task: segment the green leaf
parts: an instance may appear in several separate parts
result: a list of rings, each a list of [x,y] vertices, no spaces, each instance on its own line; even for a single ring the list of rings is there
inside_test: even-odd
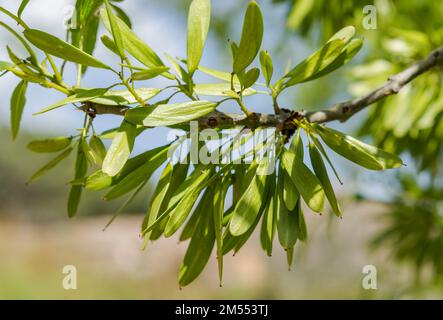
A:
[[[217,248],[217,259],[218,263],[219,275],[220,286],[222,286],[223,268],[223,218],[225,210],[225,201],[229,186],[231,181],[229,176],[224,176],[215,187],[214,190],[213,200],[214,226]]]
[[[92,157],[93,157],[95,163],[101,166],[102,165],[107,153],[106,147],[101,139],[95,135],[93,135],[90,140],[89,145],[90,148],[92,153]]]
[[[103,162],[102,170],[111,177],[117,175],[121,170],[129,158],[133,148],[136,135],[136,126],[124,120],[120,128],[120,132],[115,136]]]
[[[279,196],[277,203],[277,230],[279,241],[281,245],[285,250],[289,250],[293,248],[297,241],[299,228],[298,221],[298,211],[300,207],[300,199],[298,202],[294,209],[295,210],[288,211],[286,207],[281,196]],[[278,189],[281,191],[281,185]],[[279,180],[278,184],[282,184]]]
[[[244,20],[242,34],[238,51],[235,56],[233,69],[236,74],[239,74],[251,64],[259,52],[261,46],[263,35],[263,19],[261,11],[258,5],[254,0],[249,5]]]
[[[403,165],[402,160],[397,156],[382,150],[374,146],[369,145],[358,140],[350,136],[329,128],[324,127],[317,124],[311,124],[317,134],[319,134],[323,140],[332,150],[349,160],[361,166],[371,170],[382,170],[386,169],[397,168]]]
[[[228,82],[230,85],[231,81],[231,73],[217,70],[201,66],[200,67],[199,65],[198,70],[215,78]],[[233,81],[234,85],[239,86],[241,85],[237,75],[234,75]]]
[[[25,40],[22,36],[21,36],[13,29],[6,24],[1,21],[0,20],[0,25],[10,32],[13,36],[17,38],[25,48],[30,55],[29,60],[34,67],[41,71],[41,67],[39,63],[38,59],[35,53],[30,46]]]
[[[202,217],[199,222],[193,235],[190,242],[183,261],[180,267],[179,276],[179,282],[180,286],[185,286],[189,284],[198,277],[206,265],[209,259],[213,249],[215,241],[215,237],[213,221],[212,207],[210,206]]]
[[[299,135],[293,138],[300,141],[293,142],[288,150],[284,150],[282,156],[282,163],[285,169],[288,172],[300,194],[309,207],[314,211],[319,213],[323,212],[324,207],[325,193],[318,179],[303,162],[303,158],[300,157],[301,153],[298,149],[302,150],[303,146]]]
[[[105,47],[118,56],[119,54],[118,48],[117,48],[115,43],[111,38],[106,35],[102,35],[100,39]]]
[[[75,216],[78,210],[79,203],[81,198],[83,188],[82,186],[74,185],[73,187],[72,185],[69,193],[67,206],[68,212],[68,216],[71,218]],[[87,164],[87,160],[82,148],[81,143],[79,143],[78,147],[75,167],[75,171],[74,180],[78,180],[84,178],[86,174],[88,166]]]
[[[22,0],[22,1],[18,10],[17,15],[20,19],[22,15],[22,14],[26,7],[29,3],[30,0]]]
[[[209,84],[198,84],[194,85],[194,92],[199,95],[206,96],[231,96],[231,85],[228,83],[211,83]],[[257,93],[257,91],[251,88],[247,88],[247,89],[243,91],[243,96],[249,96],[253,95]],[[234,85],[236,91],[240,91],[240,85]]]
[[[185,123],[203,116],[215,110],[217,106],[217,103],[206,101],[192,101],[188,102],[175,104],[161,104],[155,107],[143,107],[131,109],[127,112],[125,117],[126,121],[136,124],[142,124],[147,127],[155,127],[168,126],[176,124]]]
[[[61,151],[69,147],[72,141],[72,138],[64,137],[59,137],[55,138],[42,140],[37,140],[30,142],[27,146],[27,148],[31,151],[38,153],[53,153]]]
[[[110,5],[108,0],[105,0],[105,5],[111,31],[111,33],[113,36],[114,42],[115,44],[120,57],[123,59],[125,58],[125,53],[122,34],[121,34],[119,26],[116,20],[116,16],[113,13]]]
[[[131,20],[127,14],[119,7],[112,4],[111,5],[112,7],[116,13],[119,18],[131,29],[132,29],[132,24]]]
[[[158,216],[161,211],[162,207],[163,201],[168,191],[169,186],[171,181],[173,170],[173,166],[169,163],[168,163],[162,173],[159,181],[152,196],[148,209],[141,228],[141,233],[148,226],[152,224]],[[144,235],[145,239],[143,249],[145,249],[148,241],[152,233],[152,230]]]
[[[112,177],[100,170],[86,178],[85,187],[88,190],[92,190],[96,191],[105,189],[112,185],[113,179],[113,177]]]
[[[156,154],[143,164],[137,168],[132,171],[128,170],[128,172],[104,197],[105,200],[108,201],[115,199],[122,196],[135,189],[151,177],[154,172],[166,161],[168,148],[164,148]]]
[[[138,103],[133,94],[128,90],[109,90],[104,94],[95,98],[92,98],[90,101],[94,103],[106,105],[125,105]],[[145,101],[147,101],[158,95],[161,91],[160,89],[152,88],[136,88],[135,91],[139,97]]]
[[[108,89],[104,88],[96,88],[94,89],[77,89],[74,94],[58,102],[53,104],[50,106],[45,108],[34,114],[37,115],[45,113],[61,107],[68,104],[78,103],[82,102],[89,101],[102,96],[106,93]]]
[[[300,83],[308,81],[312,79],[317,75],[324,70],[334,62],[340,55],[342,51],[345,46],[345,42],[339,39],[328,42],[328,43],[309,57],[300,63],[298,65],[285,75],[285,77],[287,80],[284,86],[286,88],[294,85]]]
[[[27,81],[21,81],[14,90],[11,99],[11,126],[12,136],[15,141],[18,134],[20,127],[22,116],[26,101]]]
[[[284,187],[282,193],[283,199],[286,206],[290,211],[294,209],[300,197],[299,191],[297,189],[292,179],[287,171],[283,168],[282,168],[281,172],[280,179],[283,179]]]
[[[205,183],[209,176],[211,172],[210,170],[206,170],[201,172],[201,174],[197,178],[187,189],[185,194],[182,198],[170,213],[169,216],[170,216],[164,232],[164,236],[168,237],[172,236],[180,227],[183,223],[191,211],[201,192]]]
[[[159,208],[155,218],[157,219],[166,212],[168,208],[174,206],[176,200],[171,200],[177,193],[181,193],[182,190],[187,190],[182,186],[190,184],[185,183],[188,171],[189,171],[189,163],[186,164],[178,163],[174,165],[172,175],[168,186],[167,191],[161,202],[161,206]],[[152,227],[152,233],[150,237],[151,240],[155,240],[159,238],[164,232],[168,219],[164,219],[159,222],[153,229]],[[149,223],[150,224],[144,223],[143,226],[143,230],[147,229],[149,226],[154,224],[155,220],[154,221]],[[197,177],[197,174],[192,176]]]
[[[230,233],[235,236],[239,236],[247,232],[251,227],[260,211],[264,197],[265,197],[266,175],[262,175],[256,174],[236,205],[229,227]],[[270,164],[268,160],[263,160],[260,164],[260,168],[256,171],[265,172]],[[258,171],[264,169],[264,171]]]
[[[115,17],[116,22],[120,31],[122,35],[122,40],[124,48],[136,59],[147,67],[151,68],[165,66],[161,60],[155,52],[134,33],[119,17]],[[100,11],[102,20],[106,28],[110,31],[111,29],[110,24],[106,10],[102,9]]]
[[[186,241],[192,237],[196,229],[201,217],[202,216],[207,214],[207,208],[213,205],[212,189],[207,188],[193,213],[189,220],[187,222],[180,236],[180,241]]]
[[[298,235],[299,240],[303,241],[304,242],[307,240],[308,236],[307,227],[303,212],[299,202],[298,214],[299,212],[298,221],[299,223],[298,228],[299,226]]]
[[[167,67],[156,67],[154,68],[148,69],[141,71],[133,73],[131,77],[132,80],[148,80],[156,77],[168,71],[170,69]]]
[[[260,62],[263,75],[265,78],[267,86],[268,86],[269,88],[273,73],[273,63],[271,57],[267,51],[263,50],[260,53]]]
[[[7,68],[12,66],[13,65],[8,62],[2,61],[0,61],[0,72],[1,72],[7,69]]]
[[[209,28],[211,15],[211,0],[193,0],[189,9],[188,20],[187,43],[187,58],[188,72],[192,75],[198,67],[201,59],[205,44],[205,43]]]
[[[257,68],[253,68],[247,72],[244,77],[243,82],[244,88],[249,88],[255,84],[258,79],[260,75],[260,70]]]
[[[86,66],[107,69],[111,69],[111,68],[97,59],[90,55],[82,51],[70,44],[54,36],[39,30],[31,29],[26,29],[23,33],[26,39],[38,48],[47,53],[65,60],[80,64]]]
[[[336,216],[340,217],[342,214],[341,210],[336,198],[335,194],[328,176],[327,170],[325,166],[322,158],[320,153],[317,149],[313,143],[309,143],[309,150],[312,166],[317,177],[320,181],[322,185],[329,203],[330,203],[332,209]]]
[[[262,225],[260,234],[261,246],[266,252],[268,256],[272,256],[273,239],[274,241],[276,227],[277,213],[277,197],[280,196],[276,193],[275,182],[275,174],[270,181],[271,185],[270,190],[270,198],[263,215]]]
[[[47,173],[52,169],[55,167],[70,155],[73,149],[69,148],[64,151],[56,157],[50,161],[33,174],[31,178],[28,180],[27,184],[29,184],[37,180]]]

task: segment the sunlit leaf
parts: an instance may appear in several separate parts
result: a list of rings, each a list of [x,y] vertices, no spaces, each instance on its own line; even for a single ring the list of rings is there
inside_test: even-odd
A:
[[[132,74],[131,79],[136,80],[146,80],[154,78],[158,76],[159,76],[165,72],[166,72],[170,69],[167,67],[157,67],[155,68],[147,69],[142,71],[136,72]]]
[[[195,280],[205,267],[209,259],[213,249],[215,241],[215,237],[213,221],[212,207],[209,207],[205,213],[199,221],[192,238],[190,242],[183,261],[180,267],[179,276],[179,282],[180,286],[185,286]]]
[[[165,66],[161,60],[155,52],[143,41],[118,17],[115,17],[118,27],[122,35],[122,39],[123,45],[126,51],[130,53],[133,57],[146,66],[150,68]],[[109,20],[105,9],[101,9],[100,13],[105,26],[110,32],[111,29]]]
[[[314,145],[313,143],[309,143],[309,150],[312,166],[317,177],[320,181],[323,187],[326,196],[329,202],[334,213],[339,217],[342,215],[341,211],[340,206],[337,201],[333,188],[329,179],[327,171],[320,153]]]
[[[126,176],[117,183],[104,197],[105,200],[108,201],[115,199],[124,195],[140,186],[144,181],[148,180],[157,169],[162,164],[166,161],[167,155],[167,149],[165,148],[150,158],[150,159],[140,166],[132,171],[129,171]]]
[[[329,128],[327,128],[317,124],[312,124],[313,127],[327,145],[336,152],[347,159],[359,165],[372,170],[381,170],[401,167],[403,163],[399,157],[395,155],[382,150],[374,146],[369,145],[358,140],[350,136]]]
[[[50,161],[33,174],[32,177],[28,180],[27,184],[29,184],[37,180],[47,173],[52,169],[55,167],[70,155],[73,149],[72,148],[68,148],[59,155]]]
[[[108,89],[104,88],[97,88],[93,89],[77,89],[74,94],[58,102],[53,104],[52,105],[41,110],[34,115],[36,115],[45,113],[61,107],[68,104],[77,103],[88,101],[90,101],[94,99],[102,96],[106,93]]]
[[[126,114],[125,119],[129,122],[136,124],[141,124],[147,127],[155,127],[168,126],[176,124],[185,123],[203,116],[215,110],[217,103],[206,101],[193,101],[189,102],[172,104],[163,104],[153,107],[142,107],[129,110]]]
[[[315,212],[322,213],[324,208],[325,193],[318,179],[303,162],[303,159],[297,156],[298,151],[293,149],[297,144],[293,143],[289,149],[284,151],[282,155],[282,164],[289,174],[301,196],[309,207]],[[302,148],[301,141],[298,145]]]
[[[193,0],[190,6],[188,17],[187,46],[187,58],[188,72],[192,75],[197,68],[200,62],[209,28],[211,12],[211,0]]]
[[[16,136],[17,137],[20,127],[22,116],[26,101],[26,97],[27,83],[26,81],[21,81],[14,90],[11,99],[11,126],[12,136],[15,141]]]
[[[70,192],[69,192],[67,208],[69,217],[74,217],[77,213],[83,189],[82,186],[75,185],[71,187]],[[74,179],[76,180],[84,178],[87,172],[88,165],[87,160],[82,148],[81,143],[79,143],[78,147],[76,160],[75,167],[75,172]]]
[[[120,128],[120,132],[115,136],[103,162],[103,166],[102,168],[103,172],[111,176],[117,175],[123,167],[131,154],[136,136],[136,127],[132,124],[124,120]]]
[[[257,68],[252,68],[252,69],[248,71],[245,75],[243,80],[243,84],[245,88],[249,88],[255,84],[258,79],[260,75],[260,70]]]
[[[108,19],[109,19],[109,25],[111,30],[111,34],[113,35],[114,42],[116,46],[118,52],[121,58],[124,59],[125,57],[125,53],[123,41],[123,37],[119,27],[119,24],[117,23],[117,19],[113,12],[108,0],[104,0]]]
[[[194,92],[199,95],[206,96],[231,96],[231,87],[229,83],[212,83],[210,84],[196,84],[194,87]],[[251,88],[248,88],[243,91],[243,96],[249,96],[253,95],[257,93],[257,91]],[[236,91],[240,91],[240,85],[235,85],[234,87]]]
[[[67,137],[59,137],[55,138],[42,140],[37,140],[30,142],[27,146],[27,148],[31,151],[38,153],[53,153],[61,151],[70,146],[72,139]]]
[[[262,70],[263,76],[265,77],[267,86],[269,86],[272,78],[273,72],[273,63],[271,57],[267,51],[262,50],[260,53],[260,62]]]
[[[88,54],[82,51],[70,44],[54,36],[39,30],[31,29],[26,29],[23,33],[26,39],[38,48],[42,50],[47,53],[65,60],[87,66],[106,69],[110,69],[111,68],[99,60]]]
[[[233,69],[236,74],[240,73],[252,63],[259,51],[261,46],[263,35],[263,19],[261,11],[258,5],[254,0],[249,5],[244,19],[241,39],[239,47],[235,57]]]

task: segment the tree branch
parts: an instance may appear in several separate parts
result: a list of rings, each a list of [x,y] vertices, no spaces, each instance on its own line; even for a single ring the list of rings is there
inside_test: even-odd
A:
[[[443,46],[432,52],[428,57],[412,65],[398,74],[391,76],[385,84],[362,97],[339,103],[327,109],[321,111],[305,112],[300,114],[294,111],[282,110],[280,115],[270,114],[254,113],[249,116],[241,114],[230,114],[221,112],[216,110],[209,114],[198,119],[201,128],[215,128],[224,129],[239,126],[245,126],[250,128],[263,127],[277,127],[281,129],[294,129],[295,125],[289,120],[293,117],[305,117],[309,122],[323,123],[338,120],[342,122],[347,120],[355,114],[367,107],[391,95],[396,94],[407,84],[417,77],[443,62]],[[97,104],[89,102],[82,106],[82,111],[93,113],[94,115],[109,114],[124,116],[129,107],[125,106],[113,106]]]
[[[398,74],[389,77],[388,82],[366,95],[356,99],[339,103],[328,109],[320,111],[308,112],[303,115],[311,122],[322,123],[337,120],[343,122],[347,120],[352,116],[366,107],[391,95],[396,94],[407,84],[423,73],[443,62],[443,47],[440,47],[432,52],[428,57],[414,64]]]

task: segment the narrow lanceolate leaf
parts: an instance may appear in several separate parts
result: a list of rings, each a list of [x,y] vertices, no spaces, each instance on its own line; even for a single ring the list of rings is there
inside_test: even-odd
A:
[[[277,213],[277,202],[276,197],[280,196],[278,195],[275,190],[275,174],[270,181],[271,185],[269,192],[270,192],[270,198],[268,203],[263,214],[263,218],[262,223],[260,237],[262,247],[266,252],[268,256],[272,256],[273,242],[275,236]]]
[[[213,249],[215,241],[215,236],[213,222],[212,206],[210,206],[202,217],[199,222],[193,235],[190,242],[183,261],[180,267],[179,276],[179,282],[180,286],[185,286],[189,284],[198,277],[206,265],[209,259]]]
[[[27,146],[27,148],[31,151],[38,153],[53,153],[61,151],[70,146],[71,142],[72,142],[72,138],[66,137],[59,137],[55,138],[42,140],[37,140],[30,142]]]
[[[22,0],[22,1],[18,10],[17,15],[20,19],[21,17],[21,16],[26,7],[29,3],[30,0]]]
[[[33,174],[31,178],[28,180],[27,184],[29,184],[37,180],[43,176],[58,165],[60,163],[70,155],[73,149],[69,148],[70,149],[67,149],[59,155],[50,161]]]
[[[12,136],[15,141],[16,136],[17,137],[20,127],[21,120],[26,101],[26,97],[27,83],[26,81],[21,81],[17,86],[13,92],[11,99],[11,126]]]
[[[122,35],[122,39],[125,50],[141,63],[150,68],[164,66],[163,62],[161,60],[155,52],[134,33],[119,17],[115,17],[118,27]],[[110,23],[105,9],[101,9],[100,13],[103,22],[108,31],[111,31]]]
[[[209,28],[211,13],[211,0],[193,0],[190,6],[188,18],[187,45],[187,58],[188,72],[192,75],[197,68],[200,62]]]
[[[148,80],[156,77],[168,71],[170,69],[167,67],[154,67],[156,68],[152,68],[136,72],[132,74],[131,79],[136,81],[143,80]]]
[[[313,79],[322,72],[336,60],[340,55],[342,51],[345,46],[345,42],[339,39],[328,42],[328,43],[309,57],[300,63],[298,65],[285,75],[285,77],[287,80],[284,86],[289,87],[299,83],[305,82]]]
[[[166,226],[164,233],[166,237],[170,237],[178,230],[185,220],[191,211],[201,192],[211,172],[210,170],[204,170],[191,185],[187,188],[186,192],[182,198],[177,204],[174,209],[170,212],[170,217]]]
[[[74,217],[77,213],[82,193],[83,187],[80,185],[71,186],[70,192],[69,192],[67,208],[69,217]],[[75,166],[75,171],[74,180],[79,180],[85,177],[88,167],[87,160],[82,148],[81,143],[79,143],[77,152],[77,156]]]
[[[268,52],[263,50],[260,53],[260,62],[262,70],[263,76],[265,77],[267,86],[269,86],[272,78],[273,72],[273,63],[271,58]]]
[[[123,42],[123,37],[116,19],[117,19],[113,12],[108,0],[105,0],[105,2],[106,10],[112,35],[113,35],[115,45],[120,56],[123,60],[125,57],[125,52]]]
[[[230,72],[221,71],[217,70],[201,66],[200,67],[199,65],[198,70],[215,78],[218,79],[228,82],[230,85],[232,76]],[[239,86],[240,86],[240,82],[237,75],[234,75],[233,81],[234,85]]]
[[[198,84],[194,85],[194,91],[197,95],[206,96],[231,96],[232,91],[231,90],[231,85],[228,83],[212,83],[210,84]],[[257,93],[257,91],[251,88],[248,88],[243,91],[242,96],[249,96],[253,95]],[[234,85],[234,89],[237,91],[240,91],[240,85]]]
[[[161,211],[162,204],[168,190],[170,184],[173,171],[172,164],[168,163],[162,173],[159,181],[152,196],[148,209],[141,228],[141,233],[148,226],[154,222],[158,215]],[[151,235],[152,230],[144,235],[145,239],[143,249],[145,249],[148,241]]]
[[[141,124],[147,127],[153,127],[168,126],[176,124],[185,123],[203,116],[215,110],[217,103],[206,101],[194,101],[175,104],[162,104],[155,107],[141,108],[135,108],[128,111],[125,117],[126,121],[136,124]]]
[[[283,151],[282,158],[282,164],[290,176],[300,194],[309,207],[315,212],[322,213],[324,208],[325,193],[318,179],[303,162],[303,158],[300,157],[300,152],[293,147],[297,145],[293,143],[290,149]],[[301,141],[299,145],[302,149]]]
[[[12,66],[12,64],[8,62],[2,61],[0,61],[0,72],[2,72],[7,69],[7,68]]]
[[[332,209],[336,216],[340,217],[342,215],[341,210],[336,198],[335,194],[328,176],[327,170],[325,166],[322,158],[320,153],[312,142],[309,145],[309,150],[312,166],[317,177],[320,181],[322,185],[329,203],[330,203]]]
[[[228,189],[230,185],[230,180],[229,176],[224,176],[217,185],[214,190],[213,202],[214,220],[214,226],[216,239],[217,249],[217,258],[218,262],[219,276],[220,286],[222,286],[223,270],[223,217],[225,210],[225,200]]]
[[[242,34],[240,44],[237,52],[235,56],[233,69],[236,74],[240,73],[252,63],[259,51],[261,46],[263,35],[263,19],[261,11],[258,5],[254,0],[249,5],[244,20]]]
[[[260,75],[260,70],[257,68],[252,68],[252,69],[248,71],[245,75],[243,80],[243,84],[245,88],[249,88],[255,84],[258,79]]]
[[[105,201],[110,201],[120,197],[135,189],[151,177],[154,172],[166,161],[167,157],[167,148],[164,148],[156,154],[148,159],[150,161],[145,161],[142,165],[132,170],[128,170],[128,172],[104,197]]]
[[[90,101],[96,98],[103,96],[107,92],[107,88],[97,88],[93,89],[77,89],[76,92],[72,95],[43,109],[33,115],[43,114],[47,112],[61,107],[68,104],[77,103],[88,101]]]
[[[92,157],[97,165],[102,165],[107,153],[106,147],[101,139],[95,135],[93,135],[90,140],[89,145],[91,152]]]
[[[236,206],[232,217],[229,229],[232,235],[239,236],[247,232],[254,223],[262,205],[262,200],[266,196],[265,194],[266,180],[267,176],[257,174],[244,192]],[[269,166],[269,162],[265,159],[263,166]],[[258,171],[263,172],[267,171],[267,168],[258,168],[265,171]]]
[[[136,128],[133,124],[126,121],[123,121],[119,131],[120,131],[115,137],[109,149],[103,162],[102,171],[112,177],[117,175],[123,167],[131,154],[136,136]]]
[[[382,150],[374,146],[369,145],[358,140],[350,136],[329,128],[324,127],[317,124],[313,124],[313,127],[327,145],[337,153],[349,160],[368,169],[375,170],[381,170],[401,167],[403,163],[399,157],[395,155]]]
[[[124,105],[133,104],[137,103],[137,101],[132,93],[128,90],[108,90],[105,94],[89,100],[94,103],[106,105]],[[137,94],[143,101],[147,101],[152,98],[159,94],[161,90],[156,88],[138,88],[134,89]]]
[[[86,66],[107,69],[111,69],[111,68],[99,60],[88,54],[80,50],[74,46],[54,36],[39,30],[31,29],[27,29],[23,32],[26,39],[38,48],[47,53],[65,60],[69,61]]]
[[[202,216],[207,214],[207,208],[213,205],[212,189],[207,188],[192,215],[190,219],[186,223],[180,236],[180,241],[184,241],[190,239],[193,235]]]
[[[292,179],[288,173],[283,167],[279,176],[283,181],[284,187],[282,193],[283,200],[288,210],[293,210],[295,207],[299,199],[300,195]]]

